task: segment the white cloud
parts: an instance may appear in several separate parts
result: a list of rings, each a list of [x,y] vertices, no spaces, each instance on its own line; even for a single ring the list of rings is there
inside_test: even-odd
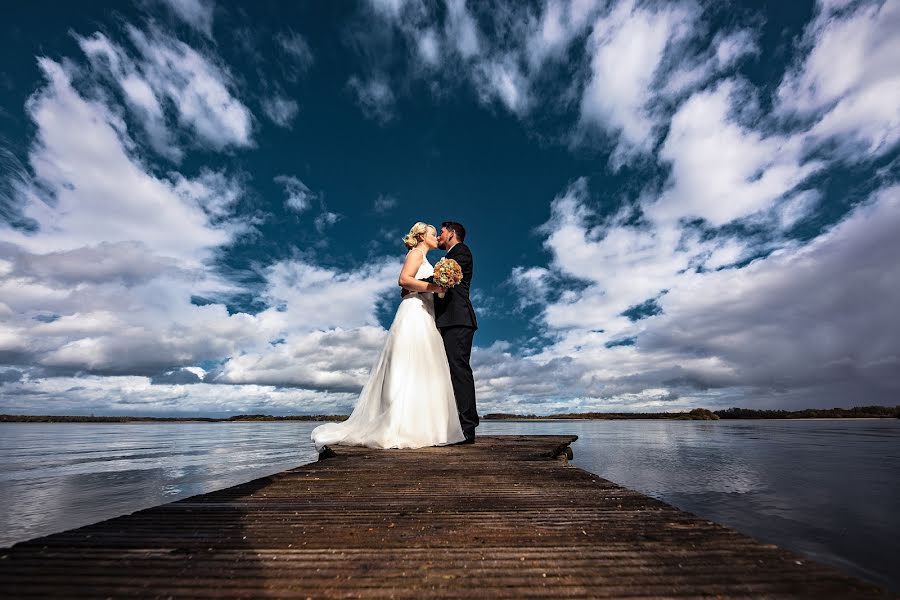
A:
[[[290,129],[293,121],[299,112],[299,106],[297,102],[284,96],[277,95],[268,98],[264,98],[262,102],[263,109],[266,115],[277,125],[281,127]]]
[[[356,38],[371,64],[368,76],[351,78],[350,85],[367,115],[382,122],[392,119],[396,92],[385,74],[390,70],[386,59],[372,62],[369,57],[374,54],[384,55],[384,51],[369,48],[391,39],[393,27],[399,30],[412,54],[411,76],[435,78],[430,89],[439,96],[445,87],[439,80],[446,77],[458,82],[460,74],[472,85],[482,103],[489,104],[497,101],[514,114],[522,116],[528,113],[533,103],[529,67],[534,68],[517,40],[529,36],[533,39],[537,53],[543,43],[527,11],[505,6],[496,13],[504,17],[495,20],[494,40],[484,37],[479,28],[479,17],[490,15],[490,11],[480,11],[477,18],[472,4],[462,0],[449,0],[444,12],[422,2],[381,2],[374,0],[368,3],[376,16],[381,18],[390,29],[382,35],[359,34]],[[581,5],[588,4],[581,0],[564,11],[566,16],[575,22],[574,27],[582,27],[592,9]],[[556,52],[556,48],[547,50],[545,54]]]
[[[203,210],[210,222],[220,225],[226,223],[231,227],[234,234],[244,233],[250,224],[249,219],[247,223],[241,221],[247,217],[232,217],[235,206],[243,192],[243,187],[239,179],[227,176],[224,172],[204,169],[191,180],[176,172],[170,175],[174,182],[174,191],[186,204],[198,206]]]
[[[446,37],[464,59],[472,59],[481,52],[481,38],[476,21],[466,5],[466,0],[448,0],[446,6],[447,11],[446,28]]]
[[[129,321],[120,323],[112,322],[105,323],[108,331],[94,332],[80,328],[83,320],[93,315],[72,314],[72,318],[77,320],[76,330],[70,332],[46,331],[47,341],[54,342],[61,337],[73,338],[42,355],[37,362],[45,367],[54,367],[67,371],[91,371],[96,373],[153,374],[174,366],[195,364],[207,360],[219,360],[236,352],[249,341],[258,338],[252,318],[245,314],[230,315],[222,304],[193,307],[179,303],[180,298],[171,295],[167,298],[172,303],[163,310],[145,310],[123,315]],[[164,281],[161,277],[151,288],[156,292]],[[153,317],[166,317],[164,324],[152,321]],[[185,313],[185,321],[178,320],[177,313]],[[45,332],[30,330],[31,337]],[[141,301],[148,301],[150,297],[140,294]]]
[[[311,202],[319,197],[314,193],[297,177],[285,175],[279,175],[274,178],[275,182],[284,187],[287,197],[284,204],[289,208],[297,212],[301,212],[309,208]]]
[[[17,276],[63,286],[76,286],[81,283],[96,284],[107,282],[118,282],[131,286],[144,283],[166,273],[177,274],[182,270],[178,259],[153,254],[144,242],[136,241],[120,241],[116,242],[101,242],[95,245],[86,245],[75,249],[37,254],[32,254],[12,244],[2,244],[3,254],[8,261],[9,269],[2,277]]]
[[[193,305],[192,295],[213,296],[234,292],[232,287],[211,273],[180,260],[155,254],[144,243],[133,241],[90,245],[71,250],[35,254],[9,244],[0,247],[0,254],[12,261],[13,269],[0,278],[0,289],[9,310],[0,319],[0,329],[11,336],[5,349],[12,363],[42,367],[53,372],[68,373],[86,370],[98,373],[151,374],[176,365],[223,358],[257,339],[259,333],[252,318],[244,314],[229,315],[223,304]]]
[[[38,255],[18,250],[14,255],[5,247],[3,253],[14,258],[16,269],[0,279],[0,288],[12,314],[0,320],[3,329],[21,342],[5,349],[19,358],[12,363],[33,365],[64,373],[86,370],[98,373],[151,374],[176,365],[221,359],[259,336],[252,318],[244,314],[229,315],[222,304],[198,306],[191,303],[191,295],[214,295],[234,291],[227,285],[208,272],[153,255],[141,242],[121,242],[80,248],[76,250]],[[36,319],[40,315],[51,315],[50,319]]]
[[[900,365],[900,330],[893,315],[900,293],[900,270],[894,257],[900,248],[895,232],[900,224],[900,188],[893,186],[875,194],[871,201],[855,209],[845,220],[804,247],[789,246],[743,268],[688,276],[660,300],[664,314],[647,320],[646,331],[638,338],[638,348],[652,355],[690,351],[696,356],[714,357],[732,370],[729,384],[751,386],[761,391],[778,389],[797,403],[824,405],[833,400],[836,404],[887,403],[900,391],[895,369]]]
[[[352,406],[356,394],[341,392],[331,392],[251,384],[236,386],[196,383],[186,385],[154,384],[150,378],[137,376],[83,376],[79,377],[50,377],[33,380],[27,379],[2,386],[2,411],[18,414],[83,414],[94,413],[98,415],[217,415],[224,416],[246,414],[346,414]]]
[[[82,249],[80,258],[89,258],[84,253],[106,251],[120,260],[118,266],[97,258],[104,266],[75,273],[66,273],[63,280],[52,261],[80,263],[75,257],[14,256],[10,271],[0,282],[0,291],[11,303],[8,318],[0,319],[0,351],[30,358],[28,362],[56,375],[84,371],[108,375],[143,374],[158,383],[216,383],[297,386],[344,394],[360,390],[383,343],[385,332],[378,324],[377,310],[387,293],[397,291],[396,280],[401,264],[399,259],[369,261],[365,267],[348,272],[325,269],[301,260],[282,261],[265,268],[266,285],[259,297],[270,307],[255,315],[237,314],[229,316],[223,305],[194,306],[187,301],[196,273],[181,273],[172,265],[161,265],[151,271],[140,259],[140,247],[125,259],[121,247]],[[225,361],[208,373],[192,365],[204,360]],[[40,322],[31,317],[37,309],[61,317]],[[190,409],[201,410],[192,397]],[[341,409],[349,408],[346,395]]]
[[[746,56],[760,53],[753,33],[749,30],[743,29],[724,35],[717,35],[712,45],[714,47],[717,66],[720,69],[725,69],[730,67]]]
[[[746,244],[732,238],[727,238],[719,243],[716,247],[711,250],[704,262],[704,266],[708,269],[717,269],[736,264],[745,257],[747,249]]]
[[[292,30],[284,32],[280,32],[275,36],[276,41],[285,53],[293,68],[286,71],[292,80],[300,74],[308,70],[314,62],[314,56],[308,43],[302,35]]]
[[[636,6],[635,2],[626,0],[618,4],[594,23],[588,46],[590,57],[591,73],[581,100],[581,120],[584,125],[595,125],[620,138],[616,154],[621,160],[637,152],[646,152],[651,149],[656,137],[657,118],[651,113],[655,82],[667,46],[687,34],[695,17],[694,11],[678,4],[652,9]]]
[[[450,2],[443,25],[416,1],[373,1],[374,8],[404,32],[421,77],[463,76],[486,103],[498,102],[514,115],[524,116],[543,103],[533,87],[542,70],[563,58],[575,40],[590,34],[587,85],[580,99],[581,125],[602,129],[616,138],[621,159],[653,149],[673,112],[659,155],[672,169],[663,191],[640,199],[644,219],[636,223],[626,211],[601,220],[581,180],[553,201],[551,219],[541,230],[553,259],[548,266],[515,267],[510,278],[520,288],[520,310],[541,306],[542,340],[527,340],[528,356],[516,355],[504,341],[474,351],[480,408],[529,412],[764,403],[798,406],[878,402],[895,396],[900,337],[891,316],[900,294],[897,269],[898,188],[886,188],[835,227],[805,246],[776,238],[766,249],[777,251],[738,268],[759,249],[753,241],[723,234],[703,239],[679,220],[701,218],[715,228],[741,219],[786,231],[813,213],[821,194],[800,184],[823,165],[804,161],[810,142],[835,141],[845,157],[852,147],[866,157],[886,152],[897,139],[896,78],[896,34],[885,26],[897,20],[896,5],[859,3],[822,7],[803,41],[810,54],[790,70],[777,94],[777,112],[804,130],[780,134],[754,104],[755,90],[736,78],[714,83],[758,50],[752,30],[724,32],[701,50],[680,55],[698,18],[693,4],[657,5],[623,2],[598,17],[599,3],[547,1],[539,12],[505,9],[497,40],[482,34],[474,14],[463,0]],[[219,150],[252,145],[252,115],[237,98],[235,80],[216,60],[151,27],[147,33],[128,28],[138,55],[98,33],[77,41],[91,62],[91,71],[41,59],[46,82],[27,104],[38,133],[29,155],[35,185],[25,182],[23,215],[38,225],[33,235],[5,228],[0,250],[0,352],[8,363],[32,366],[0,373],[4,405],[27,412],[27,403],[51,394],[118,410],[201,411],[346,412],[385,340],[376,309],[395,297],[399,262],[382,258],[345,272],[294,259],[263,268],[265,310],[256,315],[229,314],[221,300],[237,290],[210,267],[211,256],[250,227],[233,219],[242,183],[223,172],[155,174],[142,159],[129,116],[135,119],[155,151],[179,161],[178,136],[190,131],[200,145]],[[384,122],[395,114],[396,89],[378,65],[371,75],[351,78],[348,86],[369,116]],[[289,208],[303,212],[319,197],[294,176],[279,175]],[[262,105],[269,118],[285,127],[296,117],[297,103],[278,94]],[[313,60],[303,37],[287,35],[279,42],[304,70]],[[114,105],[97,84],[97,73],[113,80],[130,113]],[[322,203],[312,223],[321,233],[342,217]],[[641,304],[663,312],[638,321],[622,313]],[[583,291],[559,291],[565,277],[582,279]],[[391,196],[379,196],[372,209],[384,212],[396,204]],[[116,374],[111,377],[69,377],[76,372]]]
[[[86,370],[101,373],[150,373],[180,363],[223,358],[257,334],[248,315],[229,315],[223,304],[194,305],[191,296],[216,297],[235,292],[233,286],[208,268],[216,250],[247,231],[248,224],[233,218],[233,206],[242,193],[240,182],[220,172],[205,170],[193,178],[175,173],[168,179],[153,175],[134,152],[135,146],[119,113],[102,100],[86,100],[73,86],[71,70],[43,57],[38,63],[47,81],[28,101],[26,108],[37,129],[28,155],[34,179],[22,188],[23,213],[37,225],[32,233],[6,227],[2,229],[0,288],[6,310],[0,316],[0,334],[8,361],[56,374]]]
[[[378,213],[384,213],[396,207],[398,202],[396,198],[388,194],[379,194],[374,203],[373,209]]]
[[[240,314],[228,316],[222,305],[183,306],[184,283],[149,272],[139,282],[132,273],[129,285],[124,291],[109,272],[90,271],[89,276],[100,283],[91,286],[79,285],[84,293],[75,299],[71,279],[57,289],[57,303],[49,302],[48,295],[35,304],[35,284],[26,281],[37,274],[16,266],[0,284],[3,294],[16,290],[10,312],[22,314],[23,319],[0,321],[0,353],[31,351],[33,362],[58,375],[78,370],[108,375],[102,378],[36,377],[19,385],[22,376],[6,378],[17,386],[3,388],[4,410],[34,412],[24,404],[63,381],[93,388],[91,401],[84,393],[65,394],[66,412],[94,407],[104,411],[127,410],[133,402],[135,411],[203,412],[240,411],[267,396],[310,399],[302,406],[277,402],[272,411],[344,413],[349,410],[383,344],[385,332],[378,324],[377,309],[387,292],[397,292],[396,277],[402,263],[397,259],[370,262],[363,268],[348,272],[325,269],[300,260],[282,261],[265,268],[266,286],[260,296],[270,307],[255,316]],[[40,322],[28,318],[29,311],[39,306],[54,314],[82,304],[88,312],[70,312],[52,321]],[[225,359],[222,365],[208,372],[188,365],[205,359]],[[220,403],[210,404],[215,386],[198,385],[202,382],[240,385],[233,391],[220,387]],[[149,378],[116,376],[135,373],[144,374],[157,384],[192,383],[192,389],[168,385],[148,386]],[[273,390],[269,385],[308,388],[294,391]],[[168,403],[176,396],[183,404],[175,408]],[[174,323],[175,312],[181,312],[185,318]],[[242,394],[242,401],[233,401],[236,394]],[[111,255],[122,249],[110,248]]]
[[[183,152],[175,142],[174,136],[167,126],[163,107],[157,94],[141,73],[139,67],[125,52],[120,46],[114,43],[102,33],[97,32],[88,38],[76,37],[79,45],[90,61],[94,70],[106,74],[119,86],[129,107],[142,124],[148,136],[152,148],[158,153],[175,161],[181,161]]]
[[[212,39],[212,33],[214,6],[213,0],[160,0],[165,4],[170,7],[174,14],[183,21],[204,35],[208,38]]]
[[[526,43],[526,52],[530,66],[536,70],[549,58],[557,59],[561,57],[574,38],[586,31],[596,13],[601,7],[599,0],[575,0],[571,1],[549,0],[544,5],[540,18],[534,21],[531,32]]]
[[[516,61],[516,56],[509,55],[504,57],[480,62],[477,69],[476,84],[484,102],[489,102],[492,97],[498,98],[509,111],[515,114],[522,114],[528,111],[532,101],[530,96],[529,83]]]
[[[714,37],[706,50],[694,56],[680,56],[670,57],[670,61],[674,60],[679,66],[673,68],[665,74],[665,83],[658,95],[671,103],[676,104],[685,97],[701,89],[735,68],[745,58],[760,53],[753,31],[745,29],[728,32],[719,32]]]
[[[589,282],[590,287],[579,294],[565,293],[558,301],[547,306],[543,317],[550,328],[562,330],[572,328],[604,329],[606,341],[614,340],[618,334],[631,330],[631,321],[620,314],[630,307],[657,296],[675,282],[679,275],[703,249],[696,241],[685,237],[682,231],[672,226],[658,228],[646,225],[623,225],[624,215],[618,215],[602,227],[590,228],[586,225],[593,212],[587,207],[588,192],[585,180],[579,180],[552,202],[550,221],[544,226],[547,236],[544,244],[553,254],[552,266],[561,273]],[[539,277],[540,273],[532,273],[532,277]]]
[[[230,73],[186,44],[151,26],[147,33],[130,26],[126,30],[141,55],[133,59],[121,45],[98,32],[89,37],[75,37],[89,59],[94,71],[114,81],[123,95],[129,107],[147,132],[151,146],[159,153],[176,161],[181,159],[183,152],[177,145],[169,112],[174,113],[180,124],[193,130],[196,142],[220,150],[231,146],[244,147],[252,145],[252,114],[232,93],[233,83]]]
[[[266,270],[267,285],[261,296],[269,307],[255,317],[260,331],[265,333],[268,343],[232,357],[207,379],[214,381],[232,383],[266,383],[312,387],[318,389],[359,391],[366,380],[368,371],[381,349],[386,332],[378,325],[377,309],[384,295],[395,292],[390,298],[399,302],[399,289],[395,283],[401,267],[401,260],[382,259],[372,261],[354,271],[341,271],[319,267],[301,260],[288,260],[271,265]]]
[[[266,268],[267,285],[261,296],[272,307],[257,315],[267,331],[272,329],[271,323],[277,323],[276,329],[281,333],[283,327],[290,327],[303,332],[337,328],[350,329],[358,327],[378,325],[376,310],[379,295],[389,290],[396,290],[399,298],[398,278],[402,264],[401,259],[383,259],[370,262],[354,271],[343,271],[325,268],[300,260],[281,261]]]
[[[486,351],[491,356],[477,359],[479,391],[501,408],[503,394],[512,399],[511,405],[525,412],[603,409],[671,409],[704,405],[715,408],[735,405],[765,407],[841,406],[891,403],[900,389],[895,373],[900,363],[900,332],[892,315],[900,296],[900,272],[895,258],[900,240],[895,234],[900,223],[900,186],[884,188],[831,229],[805,245],[785,241],[778,250],[743,267],[701,271],[679,268],[691,259],[703,255],[708,270],[735,264],[745,249],[739,240],[686,241],[659,239],[660,230],[641,231],[614,219],[598,230],[588,227],[591,217],[583,185],[577,183],[554,202],[553,216],[544,229],[554,257],[553,268],[588,280],[588,289],[548,302],[542,315],[547,335],[555,341],[533,356],[517,357],[502,348]],[[662,311],[634,322],[619,316],[637,298],[653,298]],[[537,268],[516,270],[512,275],[539,293],[553,274]],[[627,339],[627,345],[610,345]]]
[[[774,208],[775,217],[777,220],[777,226],[783,230],[787,230],[814,212],[821,200],[822,194],[816,190],[803,190],[786,198]]]
[[[386,79],[383,75],[376,74],[365,81],[356,76],[352,76],[348,82],[348,87],[354,94],[365,115],[383,124],[391,120],[393,116],[395,99],[394,94]]]
[[[252,145],[252,114],[233,94],[233,80],[228,71],[186,44],[151,26],[147,33],[130,26],[126,30],[139,52],[139,57],[131,57],[123,47],[99,32],[87,37],[76,36],[79,45],[90,61],[94,73],[112,80],[122,93],[128,106],[147,132],[150,144],[156,152],[178,162],[184,153],[177,143],[172,116],[177,117],[179,124],[192,130],[195,143],[218,150],[234,146],[245,147]]]
[[[317,215],[314,221],[315,226],[319,233],[323,233],[328,228],[332,226],[344,217],[338,213],[323,210],[319,215]]]
[[[804,45],[810,49],[804,60],[788,73],[777,92],[778,109],[784,116],[800,116],[814,122],[808,134],[819,142],[836,141],[844,159],[857,160],[886,152],[895,146],[900,138],[900,105],[896,100],[900,95],[900,18],[900,5],[895,2],[863,2],[848,11],[839,6],[821,5],[814,21],[807,27]]]
[[[546,82],[546,66],[559,64],[574,40],[593,31],[587,48],[593,59],[593,72],[581,101],[581,128],[600,129],[622,139],[622,157],[651,148],[660,117],[655,112],[655,86],[666,51],[692,34],[691,28],[699,12],[692,2],[681,3],[652,9],[629,0],[619,3],[597,19],[604,5],[596,0],[546,1],[537,16],[525,5],[507,4],[495,10],[476,10],[464,0],[449,0],[444,11],[434,10],[427,4],[412,2],[368,3],[389,29],[382,35],[360,35],[356,37],[367,59],[384,51],[372,47],[391,38],[395,27],[404,38],[413,55],[412,77],[433,78],[431,89],[438,95],[448,82],[469,81],[484,105],[498,101],[510,112],[522,118],[533,112],[535,106],[560,103],[556,94],[543,99],[534,92]],[[375,61],[367,77],[355,77],[350,83],[368,114],[383,121],[390,116],[396,93],[384,74],[390,70],[383,62]],[[734,37],[719,44],[722,61],[735,61],[750,42]],[[580,94],[580,82],[573,81],[562,95]],[[715,52],[710,52],[709,61],[716,62]],[[481,30],[491,30],[491,37],[484,34]]]
[[[437,66],[441,60],[441,51],[440,42],[436,31],[432,28],[427,28],[420,32],[415,32],[416,46],[419,56],[424,63],[432,67]]]
[[[819,162],[804,162],[802,139],[797,136],[765,135],[740,124],[731,110],[737,94],[746,99],[747,89],[737,87],[735,81],[727,80],[710,90],[697,93],[681,105],[672,119],[670,129],[660,152],[661,158],[672,163],[671,187],[657,201],[645,203],[644,209],[656,222],[700,217],[717,227],[769,208],[781,197],[822,166]]]
[[[370,259],[365,268],[352,272],[330,271],[302,261],[286,261],[263,269],[266,285],[259,298],[270,307],[257,314],[229,313],[222,299],[241,290],[217,274],[211,262],[218,250],[247,231],[251,223],[235,221],[234,208],[244,191],[239,179],[206,168],[191,178],[180,172],[158,177],[143,162],[120,110],[107,95],[90,100],[76,90],[72,80],[75,69],[44,58],[39,61],[47,80],[26,106],[37,132],[28,157],[34,179],[22,182],[22,214],[36,225],[31,233],[4,226],[0,252],[0,352],[5,363],[21,367],[2,375],[4,409],[31,413],[35,402],[47,413],[46,394],[59,389],[65,406],[56,412],[75,412],[99,406],[98,412],[211,412],[271,406],[270,412],[347,412],[385,336],[375,313],[389,290],[395,291],[399,260]],[[107,62],[110,74],[122,74],[122,50],[105,38],[96,36],[84,41],[88,54]],[[298,178],[285,175],[275,179],[288,191],[288,203],[303,209],[316,197]],[[323,206],[315,225],[325,228],[341,217]],[[261,384],[316,387],[324,392],[278,390]],[[208,372],[198,364],[220,364]],[[309,399],[310,405],[296,405],[295,400]],[[211,386],[210,382],[242,385]]]
[[[222,367],[211,374],[210,382],[222,383],[291,386],[333,392],[359,392],[367,380],[371,367],[381,351],[385,338],[385,331],[380,327],[369,326],[345,330],[315,331],[288,335],[279,343],[259,352],[247,352],[231,357]]]
[[[133,144],[125,135],[122,121],[101,102],[84,100],[73,88],[70,74],[59,63],[40,58],[39,65],[47,80],[46,86],[29,99],[26,109],[38,128],[36,141],[29,156],[32,169],[42,188],[52,192],[52,205],[38,197],[37,189],[29,189],[24,214],[40,225],[41,235],[30,236],[13,229],[4,233],[5,239],[37,253],[72,249],[101,242],[127,242],[139,240],[159,255],[176,257],[191,264],[199,264],[206,255],[205,249],[226,243],[236,231],[210,228],[199,197],[192,195],[187,187],[178,188],[170,182],[149,174],[138,160],[130,156],[127,149]],[[203,183],[198,181],[194,191],[199,191]]]
[[[405,6],[409,5],[409,0],[370,0],[369,3],[376,12],[388,18],[394,19],[398,19],[403,11]]]
[[[551,271],[543,267],[529,267],[515,266],[512,271],[509,280],[518,290],[517,299],[518,307],[523,308],[530,305],[543,305],[547,303],[550,287]]]
[[[231,75],[225,67],[217,65],[188,45],[152,27],[146,33],[130,26],[126,28],[132,41],[140,52],[142,61],[140,65],[145,80],[158,96],[168,99],[178,118],[179,124],[193,130],[198,140],[216,150],[222,150],[231,146],[242,147],[252,146],[252,115],[245,105],[232,94],[234,83]]]

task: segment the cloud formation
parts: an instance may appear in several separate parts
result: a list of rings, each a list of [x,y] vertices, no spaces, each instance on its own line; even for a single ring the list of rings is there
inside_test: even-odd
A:
[[[899,243],[893,232],[900,223],[900,187],[882,188],[838,225],[804,245],[790,244],[743,267],[703,271],[680,269],[690,259],[690,252],[656,251],[649,234],[643,246],[638,232],[627,233],[620,225],[605,231],[601,242],[591,242],[584,209],[573,190],[556,201],[547,239],[557,266],[591,282],[583,292],[566,294],[546,304],[541,317],[556,342],[524,359],[492,351],[493,357],[480,363],[487,374],[513,369],[515,376],[481,378],[484,395],[495,398],[504,393],[528,399],[536,388],[549,397],[573,397],[571,407],[625,405],[640,409],[704,404],[723,407],[739,402],[753,406],[800,407],[892,402],[900,386],[895,376],[900,348],[892,310],[900,291],[900,274],[894,258]],[[635,321],[622,314],[640,297],[655,297],[660,311]],[[528,289],[543,285],[550,271],[541,271],[517,278]],[[643,288],[637,280],[624,290],[620,284],[627,268],[647,276]],[[574,245],[583,247],[582,255],[573,256]]]
[[[603,15],[594,23],[587,50],[590,56],[591,73],[581,99],[581,121],[586,124],[594,124],[617,135],[620,141],[615,156],[635,152],[649,152],[655,140],[657,121],[652,104],[657,76],[667,47],[682,40],[688,35],[695,20],[695,8],[675,3],[656,8],[647,8],[628,1],[617,4],[608,14]]]
[[[384,213],[397,206],[398,201],[395,197],[385,194],[379,194],[374,203],[373,207],[376,213]]]
[[[294,176],[286,175],[279,175],[274,178],[275,183],[279,184],[284,188],[286,195],[285,204],[288,208],[297,212],[303,212],[308,208],[313,200],[317,199],[317,195],[310,190],[300,179]]]
[[[443,91],[467,81],[483,105],[499,105],[520,119],[529,120],[536,115],[562,113],[571,123],[570,140],[576,145],[600,143],[613,146],[611,162],[616,167],[649,155],[653,150],[677,100],[709,83],[713,78],[731,72],[741,61],[757,52],[754,34],[746,29],[725,30],[706,40],[704,8],[692,1],[657,4],[627,0],[617,2],[545,0],[537,12],[524,5],[505,1],[492,10],[464,0],[453,0],[442,12],[419,2],[369,2],[370,10],[388,29],[380,36],[366,30],[356,38],[364,53],[374,53],[373,44],[383,44],[396,30],[409,48],[412,66],[407,73],[408,78],[438,81],[431,89]],[[352,76],[350,83],[368,116],[385,122],[385,113],[372,110],[372,105],[385,106],[394,104],[398,92],[386,84],[384,64],[376,63],[367,73]]]
[[[383,124],[394,118],[395,94],[383,74],[376,73],[365,80],[353,75],[348,82],[348,87],[355,96],[358,103],[364,114],[370,118]]]
[[[105,34],[98,32],[88,37],[77,37],[80,46],[96,71],[114,82],[137,119],[141,122],[155,151],[177,161],[183,156],[183,150],[176,145],[175,124],[193,133],[193,142],[216,150],[252,146],[252,115],[247,107],[234,96],[232,77],[228,70],[183,42],[152,26],[146,31],[128,25],[128,37],[137,52],[136,56],[129,53],[124,46],[113,42]]]
[[[216,251],[251,230],[251,223],[233,213],[243,190],[239,179],[205,168],[191,178],[177,172],[166,178],[153,173],[139,152],[123,115],[100,96],[90,98],[76,89],[74,77],[92,75],[47,58],[41,58],[38,63],[46,81],[25,106],[37,132],[28,155],[32,177],[16,188],[23,215],[36,226],[33,231],[3,226],[0,247],[0,287],[3,291],[1,352],[8,364],[18,365],[35,377],[81,373],[147,375],[175,366],[223,358],[257,335],[247,314],[229,315],[223,304],[198,305],[191,300],[196,297],[220,297],[237,291],[234,285],[209,268]],[[127,72],[121,49],[100,34],[78,40],[96,70],[107,75]],[[146,115],[140,103],[126,99],[126,104],[139,118]]]
[[[83,376],[79,377],[51,377],[4,385],[4,410],[16,414],[54,414],[85,415],[94,414],[170,416],[177,415],[229,416],[239,414],[290,414],[308,412],[324,414],[343,414],[355,398],[353,394],[338,392],[326,392],[252,384],[236,386],[196,383],[153,383],[146,377],[124,376]]]
[[[378,324],[376,299],[389,292],[397,292],[396,278],[401,266],[399,261],[382,261],[366,265],[353,273],[322,268],[301,260],[289,260],[273,264],[266,269],[266,286],[261,295],[269,307],[253,317],[257,328],[265,338],[265,343],[245,348],[241,354],[233,356],[208,375],[204,380],[221,383],[253,383],[293,386],[335,391],[359,391],[384,341],[385,332]]]
[[[200,140],[215,150],[222,150],[231,146],[244,147],[252,145],[252,115],[245,105],[232,94],[234,83],[227,69],[214,63],[192,47],[152,27],[146,32],[133,27],[128,27],[129,36],[143,58],[142,69],[150,86],[159,96],[167,98],[177,115],[179,124],[192,130]]]
[[[230,77],[187,46],[156,30],[146,33],[128,27],[128,35],[141,51],[138,60],[102,33],[77,38],[91,65],[87,72],[44,57],[38,61],[46,80],[26,105],[37,132],[28,157],[33,177],[16,185],[23,218],[35,224],[32,231],[4,226],[0,251],[0,359],[14,367],[3,370],[5,409],[27,412],[185,412],[263,410],[281,412],[320,410],[331,404],[337,413],[349,409],[350,391],[360,388],[385,332],[378,324],[374,299],[394,285],[398,264],[383,263],[377,275],[329,271],[303,261],[280,261],[265,268],[262,299],[268,307],[255,315],[227,312],[222,299],[243,290],[218,274],[211,264],[216,251],[252,230],[252,222],[233,213],[244,191],[240,178],[205,168],[192,177],[176,172],[165,178],[153,174],[147,157],[141,157],[127,124],[132,117],[153,139],[149,148],[173,160],[182,156],[169,150],[177,136],[163,106],[174,101],[179,123],[218,149],[250,143],[243,105],[226,91]],[[301,212],[319,197],[296,177],[283,175],[274,178],[287,191],[286,206]],[[125,115],[101,93],[91,98],[75,88],[76,75],[98,86],[94,75],[118,87],[128,111]],[[322,207],[314,222],[320,230],[334,224],[341,216]],[[56,391],[63,395],[59,405],[30,405]],[[188,87],[174,89],[176,79]]]
[[[208,38],[212,39],[212,32],[214,13],[214,4],[213,0],[160,0],[163,4],[167,5],[176,16],[194,29],[203,34]]]
[[[655,221],[685,218],[701,218],[717,227],[766,209],[822,166],[822,162],[806,159],[803,136],[768,135],[740,123],[737,116],[735,95],[746,98],[748,90],[733,80],[723,80],[714,88],[696,93],[682,104],[671,120],[668,133],[660,151],[660,157],[672,164],[671,186],[658,201],[645,205],[648,215]]]
[[[262,99],[262,107],[267,117],[278,126],[290,129],[294,120],[299,112],[299,106],[297,102],[285,96],[277,95]]]
[[[282,64],[283,70],[286,76],[289,81],[295,81],[305,72],[310,69],[314,62],[314,55],[307,41],[301,34],[289,29],[278,33],[275,37],[277,43],[284,53],[286,60]]]
[[[338,80],[367,117],[383,124],[399,122],[404,95],[426,88],[437,101],[467,93],[484,109],[571,153],[603,151],[545,205],[546,222],[533,229],[549,259],[509,266],[509,280],[521,293],[506,299],[475,289],[480,318],[511,311],[538,316],[532,337],[476,347],[473,357],[481,412],[554,412],[744,406],[792,407],[896,402],[899,334],[893,314],[900,295],[897,265],[900,197],[893,154],[900,138],[898,5],[890,2],[822,2],[793,46],[786,70],[763,86],[741,70],[765,51],[759,23],[711,30],[709,7],[689,0],[667,3],[545,0],[533,6],[449,1],[443,11],[416,0],[371,0],[364,12],[367,30],[350,25],[347,36],[361,59]],[[257,179],[235,166],[260,143],[256,118],[242,97],[247,82],[217,54],[212,40],[214,4],[203,0],[167,0],[173,14],[204,36],[176,37],[156,22],[74,37],[82,57],[37,59],[42,79],[24,107],[35,131],[21,162],[4,150],[3,222],[0,226],[0,374],[4,411],[125,413],[347,413],[386,337],[383,321],[396,304],[398,261],[371,252],[363,266],[342,267],[325,253],[335,227],[350,211],[279,169]],[[294,214],[314,243],[302,251],[288,246],[237,273],[222,266],[221,256],[255,230],[264,212],[241,204],[273,183],[284,191],[268,200]],[[272,33],[283,79],[292,84],[324,63],[304,36],[287,27]],[[299,104],[272,80],[256,106],[276,125],[289,130],[298,122]],[[829,207],[831,188],[850,169],[878,164],[860,197],[841,198],[841,211]],[[369,190],[360,211],[378,221],[398,206],[396,198]],[[598,179],[630,173],[628,185],[598,193]],[[238,295],[253,296],[253,312],[229,310]],[[380,225],[380,236],[395,240],[400,234]]]
[[[835,142],[843,158],[855,161],[886,152],[895,146],[900,138],[900,107],[894,99],[900,94],[900,69],[896,58],[900,52],[900,7],[894,2],[866,3],[845,6],[819,5],[816,18],[807,28],[803,43],[809,52],[784,79],[777,91],[778,109],[785,116],[803,118],[813,123],[809,135],[818,142]]]

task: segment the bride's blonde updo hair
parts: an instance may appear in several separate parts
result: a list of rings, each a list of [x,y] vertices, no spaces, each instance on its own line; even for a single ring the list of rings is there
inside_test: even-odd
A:
[[[422,240],[428,229],[434,227],[423,222],[416,222],[410,229],[409,233],[404,236],[403,241],[405,245],[408,249],[414,249]]]

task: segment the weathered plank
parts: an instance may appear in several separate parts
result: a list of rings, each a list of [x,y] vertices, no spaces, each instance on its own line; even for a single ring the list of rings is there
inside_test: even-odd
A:
[[[0,551],[0,592],[4,597],[409,598],[452,598],[753,597],[866,598],[884,595],[876,587],[692,515],[565,464],[565,452],[575,436],[504,436],[479,439],[475,445],[391,451],[338,447],[330,458],[248,483],[27,542]]]

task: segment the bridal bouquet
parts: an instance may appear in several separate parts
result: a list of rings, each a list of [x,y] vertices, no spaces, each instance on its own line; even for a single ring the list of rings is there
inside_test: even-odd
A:
[[[455,259],[442,258],[435,264],[433,278],[435,283],[443,287],[448,288],[453,287],[461,282],[463,278],[461,267]],[[442,292],[437,294],[442,299],[446,294]]]

